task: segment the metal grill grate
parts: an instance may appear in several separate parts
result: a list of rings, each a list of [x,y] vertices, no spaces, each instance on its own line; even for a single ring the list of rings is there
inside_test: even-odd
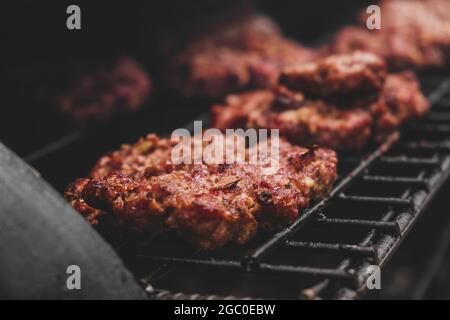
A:
[[[422,77],[422,83],[433,104],[433,110],[425,119],[407,128],[401,137],[397,132],[389,137],[384,144],[362,159],[355,156],[346,156],[340,157],[342,177],[330,196],[302,214],[293,224],[275,234],[237,260],[221,258],[219,253],[212,257],[197,253],[190,256],[177,257],[142,254],[142,258],[163,263],[164,267],[144,280],[144,284],[158,278],[171,265],[211,268],[234,269],[252,273],[278,273],[293,276],[316,278],[316,284],[301,289],[300,297],[310,299],[318,299],[324,296],[343,299],[356,298],[365,291],[367,276],[367,267],[374,264],[383,267],[393,255],[399,245],[410,231],[436,192],[447,178],[450,172],[450,81],[440,77]],[[332,254],[340,257],[340,262],[333,267],[309,266],[307,260],[300,263],[290,263],[280,262],[288,259],[278,257],[277,251],[282,251],[285,256],[296,256],[299,252],[309,251],[315,254]],[[319,235],[322,230],[344,229],[348,232],[363,231],[361,240],[355,243],[348,243],[341,239],[326,241],[317,237],[313,240],[302,240],[301,234],[313,227]],[[159,291],[149,287],[152,298],[158,298]],[[371,211],[366,214],[357,210]],[[370,188],[375,183],[377,188]]]
[[[300,215],[298,219],[288,227],[273,235],[262,237],[245,248],[226,248],[211,254],[190,249],[179,243],[160,243],[152,244],[131,257],[125,249],[124,258],[139,261],[135,272],[147,289],[150,298],[158,299],[163,298],[211,299],[220,298],[216,295],[171,293],[166,290],[157,290],[152,286],[175,268],[191,267],[209,270],[250,274],[266,277],[272,274],[286,276],[294,282],[301,278],[309,280],[298,287],[298,296],[309,299],[332,298],[357,298],[364,292],[368,266],[374,264],[384,266],[410,231],[433,197],[450,174],[450,79],[435,75],[421,76],[423,87],[433,104],[433,109],[425,119],[406,128],[402,134],[396,133],[390,136],[383,145],[374,147],[363,157],[354,154],[340,156],[339,180],[331,195]],[[83,138],[83,133],[60,143],[53,144],[29,156],[28,160],[39,169],[51,166],[52,161],[61,161],[61,156],[48,162],[58,153],[67,153],[67,147]],[[44,179],[50,176],[43,172]],[[79,151],[73,150],[71,156]]]

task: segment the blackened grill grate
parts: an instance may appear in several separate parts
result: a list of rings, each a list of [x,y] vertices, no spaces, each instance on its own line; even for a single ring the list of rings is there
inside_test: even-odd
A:
[[[192,250],[177,243],[170,245],[158,243],[151,245],[132,257],[125,255],[125,260],[132,260],[131,266],[146,288],[151,299],[204,299],[237,298],[233,296],[220,296],[213,294],[186,294],[156,289],[151,285],[159,282],[175,268],[189,268],[250,274],[265,277],[272,275],[284,275],[293,281],[308,279],[305,283],[298,286],[297,297],[311,299],[331,298],[350,299],[358,298],[366,291],[367,266],[374,265],[384,267],[417,221],[435,194],[448,177],[450,170],[450,79],[435,75],[421,76],[423,87],[433,104],[433,109],[425,119],[406,128],[402,134],[396,133],[390,136],[383,145],[376,147],[364,157],[356,155],[341,155],[339,172],[341,176],[331,195],[305,212],[290,226],[273,235],[264,237],[245,248],[227,248],[211,254]],[[65,140],[61,144],[54,144],[28,157],[29,161],[39,169],[46,158],[66,147]],[[81,135],[68,140],[69,144],[81,139]],[[314,259],[307,258],[305,254],[314,255]],[[187,291],[195,291],[191,285]],[[174,291],[183,290],[177,287]]]

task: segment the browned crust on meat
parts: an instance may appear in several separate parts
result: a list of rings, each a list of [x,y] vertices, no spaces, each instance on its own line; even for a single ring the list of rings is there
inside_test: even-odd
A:
[[[372,131],[372,117],[368,111],[359,108],[341,109],[321,101],[306,101],[302,107],[286,111],[261,113],[255,112],[249,117],[248,125],[252,127],[278,129],[280,129],[280,134],[284,136],[294,143],[310,146],[314,144],[340,150],[351,149],[349,150],[360,149],[365,146],[370,139]]]
[[[114,217],[117,222],[115,227],[119,230],[149,238],[168,229],[176,231],[180,236],[200,248],[212,250],[231,242],[242,244],[251,240],[259,229],[272,231],[286,225],[294,220],[304,208],[308,207],[312,201],[324,197],[329,193],[336,178],[337,155],[332,151],[325,149],[309,149],[293,146],[281,139],[280,146],[280,164],[277,170],[268,172],[265,164],[188,165],[164,174],[165,163],[160,170],[150,170],[159,174],[147,176],[144,169],[131,170],[127,167],[134,166],[133,161],[137,161],[136,166],[140,168],[142,164],[139,158],[132,156],[127,162],[125,169],[108,171],[111,167],[106,167],[98,177],[85,180],[75,193],[70,188],[65,196],[70,200],[76,198],[77,202],[70,201],[76,209],[95,210]],[[134,153],[127,152],[124,158]],[[153,157],[150,152],[146,157]]]
[[[375,55],[370,53],[359,51],[349,54],[343,54],[331,55],[315,62],[287,67],[283,69],[280,78],[279,83],[291,90],[298,91],[308,97],[317,98],[323,98],[329,100],[336,98],[349,100],[350,99],[378,95],[383,86],[386,75],[386,66],[383,60]]]
[[[84,200],[82,196],[82,192],[84,188],[89,181],[89,179],[85,178],[80,178],[75,181],[68,186],[65,192],[65,197],[69,204],[74,208],[91,224],[95,226],[99,224],[98,218],[103,214],[101,210],[96,209],[88,205]]]
[[[289,96],[283,95],[281,101],[278,95],[270,91],[259,91],[251,93],[247,93],[243,95],[233,95],[226,101],[234,101],[227,105],[213,107],[213,116],[212,126],[221,129],[233,128],[233,124],[241,124],[245,122],[245,127],[276,129],[280,129],[280,134],[292,142],[301,145],[312,145],[317,144],[321,146],[337,149],[358,149],[364,146],[371,137],[372,129],[372,118],[369,112],[360,108],[350,108],[342,109],[322,101],[317,101],[302,99],[301,96],[296,96],[296,100],[291,100]],[[286,93],[284,89],[278,89],[277,93],[282,90]],[[226,115],[225,120],[221,115]]]
[[[157,175],[174,171],[176,167],[170,160],[172,147],[177,143],[168,139],[161,138],[154,134],[150,134],[143,138],[139,139],[139,141],[132,145],[125,144],[118,150],[109,153],[99,159],[90,173],[90,177],[95,178],[101,178],[113,171],[120,171],[131,175],[148,176]]]
[[[388,75],[380,93],[374,102],[370,99],[363,99],[342,103],[338,105],[321,100],[306,99],[302,94],[293,92],[284,87],[279,87],[273,91],[257,91],[238,95],[230,95],[223,106],[217,105],[212,108],[212,125],[222,130],[235,127],[245,127],[279,129],[281,135],[287,138],[291,142],[302,145],[311,145],[315,144],[340,150],[348,150],[361,149],[373,138],[378,140],[382,139],[408,121],[422,116],[428,111],[430,104],[421,92],[419,83],[413,73],[409,72],[398,74],[392,74]]]

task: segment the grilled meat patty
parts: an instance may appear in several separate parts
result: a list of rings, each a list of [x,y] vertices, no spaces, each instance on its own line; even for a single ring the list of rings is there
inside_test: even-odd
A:
[[[290,100],[284,95],[281,102],[274,91],[264,90],[236,95],[232,95],[227,98],[227,104],[213,106],[212,110],[213,126],[222,129],[241,127],[242,123],[246,127],[279,129],[281,134],[294,144],[311,145],[316,144],[336,149],[358,149],[364,146],[371,137],[373,120],[369,111],[359,108],[350,108],[342,109],[321,100]]]
[[[332,55],[307,64],[292,65],[283,69],[280,78],[279,83],[289,89],[303,93],[307,97],[331,99],[336,98],[345,99],[358,98],[377,95],[383,87],[386,75],[386,67],[385,63],[382,59],[371,53],[357,51],[351,54]]]
[[[180,236],[199,248],[210,250],[218,248],[230,242],[244,244],[253,238],[259,229],[273,231],[293,221],[312,201],[324,197],[329,193],[336,178],[337,156],[332,150],[314,148],[310,149],[294,146],[283,140],[279,142],[279,167],[275,170],[269,170],[268,164],[275,160],[272,154],[255,164],[250,163],[214,165],[203,164],[186,164],[176,165],[171,162],[170,154],[174,144],[168,140],[150,135],[133,146],[127,146],[102,158],[87,179],[80,179],[67,188],[66,197],[71,204],[93,224],[101,226],[104,220],[109,228],[116,228],[118,232],[130,233],[148,239],[167,230],[173,230]]]
[[[446,0],[385,0],[381,2],[382,25],[380,30],[368,30],[366,27],[367,13],[361,13],[361,26],[347,26],[337,33],[331,46],[331,52],[346,53],[361,50],[372,52],[385,59],[389,66],[393,69],[417,68],[424,69],[441,67],[449,63],[450,49],[450,3]]]
[[[315,51],[304,47],[298,43],[285,37],[277,26],[270,18],[252,13],[218,26],[207,33],[190,42],[187,46],[173,57],[169,69],[169,84],[186,96],[209,97],[221,97],[228,93],[254,88],[265,88],[273,86],[276,82],[279,75],[279,69],[284,66],[313,60],[316,56]]]
[[[114,61],[107,66],[100,67],[94,72],[90,74],[85,74],[73,80],[65,91],[56,95],[54,99],[57,108],[64,114],[75,121],[106,120],[113,116],[124,112],[135,111],[141,108],[146,101],[147,103],[152,91],[152,82],[148,76],[135,61],[129,58],[124,57]]]
[[[228,96],[224,105],[216,105],[212,107],[212,126],[221,129],[243,127],[279,129],[281,134],[292,142],[304,145],[316,144],[341,150],[362,148],[373,137],[379,141],[410,119],[419,117],[428,111],[430,104],[423,95],[415,75],[411,72],[406,72],[384,76],[384,72],[369,63],[361,63],[361,53],[329,56],[325,70],[340,70],[331,72],[337,75],[328,77],[320,67],[321,61],[312,68],[307,66],[308,71],[303,73],[301,65],[296,72],[291,71],[280,79],[280,83],[288,85],[291,89],[281,85],[274,90],[264,90]],[[338,91],[333,88],[341,88],[350,95],[335,100]],[[359,91],[366,92],[365,97],[355,94]],[[378,59],[369,54],[370,61],[378,61]],[[364,90],[364,85],[369,86],[369,90]],[[322,98],[315,98],[318,94]],[[344,81],[349,77],[349,82]],[[331,79],[335,81],[333,86]],[[369,96],[367,92],[373,92]],[[347,66],[349,71],[344,70]],[[299,84],[295,82],[298,78]]]
[[[430,108],[430,103],[426,97],[422,94],[420,85],[414,73],[409,71],[406,71],[401,73],[388,75],[379,100],[370,106],[370,111],[373,116],[375,123],[375,134],[377,138],[381,139],[396,129],[408,120],[420,118],[428,112]]]

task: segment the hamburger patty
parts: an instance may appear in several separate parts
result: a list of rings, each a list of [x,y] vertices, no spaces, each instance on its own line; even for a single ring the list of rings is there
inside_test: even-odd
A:
[[[211,164],[186,164],[176,165],[171,162],[170,154],[174,144],[168,140],[150,135],[132,146],[125,146],[101,159],[88,178],[78,180],[67,188],[66,197],[73,207],[86,217],[91,224],[149,239],[168,230],[173,230],[182,238],[200,248],[210,250],[218,248],[230,242],[244,244],[253,238],[259,230],[274,231],[290,223],[313,201],[326,196],[331,190],[336,177],[337,158],[335,152],[327,149],[314,148],[310,149],[292,145],[281,139],[279,143],[279,164],[275,170],[270,169],[269,165],[276,158],[271,154],[256,163]],[[250,153],[252,149],[248,148],[245,152]],[[276,143],[269,139],[268,144]]]

